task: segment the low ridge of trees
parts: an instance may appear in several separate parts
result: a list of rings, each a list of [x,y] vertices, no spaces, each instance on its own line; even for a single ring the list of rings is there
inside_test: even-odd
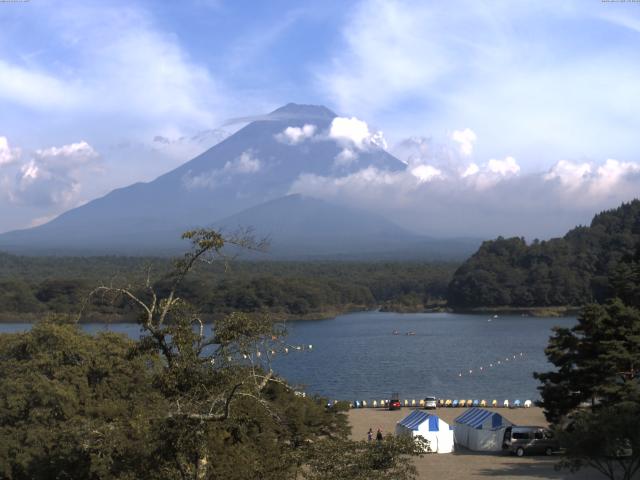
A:
[[[205,265],[185,279],[179,286],[179,294],[197,306],[204,315],[225,314],[235,311],[269,313],[273,316],[298,317],[317,316],[355,309],[364,309],[378,307],[399,310],[421,310],[427,305],[444,302],[448,283],[458,265],[451,263],[410,263],[406,262],[372,263],[348,262],[253,262],[235,261],[227,273],[218,265]],[[154,258],[92,257],[84,258],[22,257],[0,254],[0,314],[11,321],[29,314],[74,313],[81,298],[85,297],[97,282],[109,277],[120,283],[138,284],[144,280],[140,273],[151,267],[157,274],[153,287],[164,292],[170,285],[171,264],[165,259]],[[128,303],[103,304],[94,311],[105,316],[131,318],[134,313]]]
[[[567,233],[564,237],[543,241],[536,240],[528,245],[523,238],[501,238],[483,243],[479,250],[456,271],[448,289],[447,297],[449,305],[460,308],[487,307],[581,306],[594,301],[601,302],[612,294],[609,276],[620,266],[623,259],[633,255],[640,239],[640,200],[635,200],[616,209],[603,212],[595,216],[589,227],[578,227]]]

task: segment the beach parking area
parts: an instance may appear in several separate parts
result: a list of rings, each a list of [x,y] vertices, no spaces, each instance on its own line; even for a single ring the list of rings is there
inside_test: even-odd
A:
[[[565,471],[555,471],[554,466],[560,457],[528,456],[520,458],[510,454],[473,452],[468,450],[458,449],[452,454],[429,454],[414,460],[421,479],[440,480],[472,480],[493,478],[503,480],[516,479],[533,480],[556,479],[593,480],[605,478],[596,472],[583,470],[575,474]],[[352,430],[352,438],[356,440],[366,439],[367,430],[381,428],[384,433],[394,433],[396,422],[408,415],[414,409],[406,407],[395,411],[370,408],[350,410],[348,414]],[[536,407],[528,408],[510,409],[500,408],[495,410],[517,425],[548,425],[541,409]],[[467,409],[453,408],[430,410],[452,426],[455,418]]]

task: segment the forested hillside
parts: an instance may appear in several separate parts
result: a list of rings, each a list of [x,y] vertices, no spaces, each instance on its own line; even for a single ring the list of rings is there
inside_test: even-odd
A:
[[[420,311],[426,306],[444,303],[447,286],[458,264],[450,263],[358,262],[258,262],[237,261],[225,272],[222,264],[202,264],[180,287],[180,294],[208,314],[219,314],[233,311],[256,312],[267,312],[276,316],[300,318],[317,318],[355,309],[382,308],[404,311]],[[149,268],[156,287],[162,289],[172,262],[162,258],[108,257],[22,257],[0,254],[0,316],[4,321],[30,317],[39,318],[48,313],[73,313],[78,311],[88,293],[99,284],[130,285],[143,285]],[[92,305],[91,312],[95,314],[124,319],[132,314],[123,302],[115,305],[105,304]]]
[[[619,207],[596,215],[588,227],[580,226],[568,232],[564,237],[543,241],[536,240],[528,245],[523,238],[499,238],[495,240],[484,242],[477,252],[456,271],[447,294],[449,305],[460,308],[489,307],[578,306],[591,301],[601,301],[610,294],[609,279],[619,273],[621,260],[636,257],[640,248],[640,200],[635,200]]]

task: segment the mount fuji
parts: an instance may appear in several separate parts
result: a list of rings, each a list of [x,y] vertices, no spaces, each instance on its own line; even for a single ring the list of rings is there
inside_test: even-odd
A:
[[[330,175],[346,175],[371,165],[390,172],[405,169],[405,164],[384,150],[381,138],[363,131],[364,122],[340,117],[323,106],[288,104],[250,123],[197,157],[148,183],[135,183],[68,211],[42,226],[0,234],[0,249],[16,253],[43,254],[173,254],[186,248],[179,235],[185,230],[205,226],[221,228],[252,227],[257,235],[271,237],[271,257],[358,256],[365,255],[439,257],[462,257],[475,250],[479,242],[474,240],[440,242],[411,233],[379,215],[329,203],[323,200],[290,194],[291,185],[301,174]]]

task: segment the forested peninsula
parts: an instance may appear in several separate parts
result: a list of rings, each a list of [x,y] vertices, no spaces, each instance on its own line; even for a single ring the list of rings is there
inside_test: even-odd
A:
[[[578,307],[594,301],[600,302],[611,296],[611,285],[631,285],[639,270],[633,267],[640,259],[640,200],[636,200],[596,215],[589,226],[580,226],[571,230],[563,237],[543,241],[535,240],[529,244],[522,238],[498,238],[492,241],[486,241],[455,273],[447,294],[448,306],[458,309],[552,307]]]

